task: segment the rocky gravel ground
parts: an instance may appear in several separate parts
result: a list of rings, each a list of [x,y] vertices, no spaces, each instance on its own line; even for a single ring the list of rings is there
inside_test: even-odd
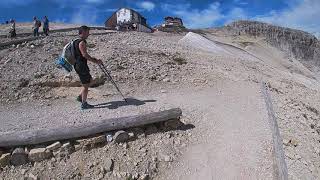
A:
[[[0,50],[0,103],[1,121],[0,132],[55,127],[80,123],[85,119],[116,117],[159,110],[172,107],[173,105],[162,100],[167,94],[184,92],[185,99],[189,99],[188,89],[194,93],[203,89],[217,86],[218,82],[245,83],[257,84],[262,80],[267,82],[270,86],[281,134],[284,140],[284,148],[289,171],[290,179],[316,179],[320,177],[319,171],[320,143],[319,105],[317,101],[319,97],[319,86],[315,79],[293,70],[292,67],[301,68],[289,62],[290,68],[280,63],[270,63],[279,59],[287,61],[285,57],[274,58],[270,55],[266,56],[255,49],[255,42],[241,35],[241,43],[247,44],[242,48],[254,53],[255,57],[244,55],[233,47],[223,46],[233,55],[212,53],[178,42],[186,34],[174,34],[158,32],[151,34],[135,32],[117,32],[93,31],[94,35],[90,36],[88,41],[90,54],[103,60],[126,96],[135,96],[139,101],[156,99],[158,103],[145,102],[146,106],[122,106],[118,95],[100,71],[97,66],[90,64],[90,68],[95,81],[95,87],[90,90],[89,101],[98,104],[104,103],[105,99],[114,101],[117,106],[114,110],[112,104],[106,107],[107,111],[103,109],[91,110],[86,113],[81,113],[82,118],[78,118],[79,106],[74,100],[80,90],[78,78],[74,72],[69,74],[56,67],[54,62],[67,42],[76,37],[77,31],[62,33],[55,33],[48,37],[34,41],[16,45]],[[87,143],[88,139],[84,141],[74,140],[69,142],[75,149],[61,156],[61,146],[59,149],[60,153],[53,153],[42,161],[27,163],[21,166],[5,166],[0,169],[0,179],[137,179],[163,179],[163,173],[178,165],[178,161],[191,143],[199,140],[201,132],[187,125],[198,125],[205,111],[200,113],[192,108],[185,108],[188,112],[179,120],[183,123],[177,125],[163,124],[156,124],[132,129],[124,129],[130,136],[126,141],[119,143],[105,140],[99,143]],[[230,44],[237,45],[236,38],[232,39],[222,32],[216,31],[212,36],[219,40],[223,39]],[[59,108],[64,105],[68,108],[60,113]],[[46,148],[48,144],[29,148]],[[12,153],[14,149],[9,149],[0,153]],[[204,106],[195,104],[197,111]],[[258,40],[264,46],[268,46],[264,41]],[[55,117],[56,121],[51,121],[50,117]],[[69,112],[68,118],[62,117]],[[277,54],[273,48],[271,54]],[[115,136],[115,132],[111,132],[111,136]],[[29,154],[31,149],[26,149]],[[28,121],[23,120],[28,117]],[[70,141],[60,143],[64,144]]]
[[[311,90],[300,84],[289,82],[282,82],[280,83],[276,82],[271,84],[274,104],[281,134],[283,138],[283,142],[289,174],[289,179],[318,179],[320,176],[320,165],[318,160],[320,157],[320,126],[319,121],[320,115],[318,110],[319,108],[319,103],[313,99],[319,99],[319,94],[317,91]]]
[[[117,82],[129,82],[147,79],[149,81],[170,81],[170,78],[176,77],[178,73],[182,76],[191,68],[186,65],[186,61],[184,56],[178,53],[178,49],[172,49],[173,44],[180,37],[164,37],[151,35],[147,35],[142,33],[118,33],[117,35],[110,33],[111,34],[93,36],[89,41],[89,50],[95,56],[102,59],[106,64]],[[81,86],[75,73],[70,74],[66,74],[61,70],[56,68],[54,62],[60,54],[64,44],[65,44],[76,36],[65,36],[58,38],[55,36],[62,36],[64,33],[57,33],[47,38],[26,43],[19,44],[10,48],[2,50],[0,53],[1,72],[0,76],[5,80],[1,84],[1,101],[9,102],[14,100],[22,99],[26,101],[30,99],[35,99],[44,98],[47,92],[54,87],[69,86]],[[95,87],[105,83],[101,72],[96,66],[92,65],[90,67],[96,82]]]
[[[16,167],[12,166],[7,166],[2,169],[1,174],[1,179],[91,179],[148,179],[156,177],[158,173],[170,166],[174,159],[180,156],[183,149],[187,146],[190,132],[186,131],[185,126],[178,122],[172,121],[165,124],[159,124],[151,125],[140,128],[128,129],[126,132],[128,137],[122,137],[120,138],[113,134],[114,141],[108,143],[105,135],[90,139],[82,140],[71,142],[74,146],[75,150],[65,153],[60,148],[59,152],[54,151],[54,155],[50,155],[39,162],[37,161]],[[29,159],[33,152],[29,151]],[[112,135],[111,131],[108,135]],[[176,130],[180,128],[182,130]]]

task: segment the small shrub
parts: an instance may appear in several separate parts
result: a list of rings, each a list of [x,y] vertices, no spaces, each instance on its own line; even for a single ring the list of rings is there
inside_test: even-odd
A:
[[[174,57],[173,60],[174,61],[179,65],[187,64],[187,62],[184,58],[180,57]]]

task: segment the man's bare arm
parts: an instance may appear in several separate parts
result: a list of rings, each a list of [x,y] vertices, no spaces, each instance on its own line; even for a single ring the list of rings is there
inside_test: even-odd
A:
[[[86,45],[85,42],[81,41],[79,44],[79,49],[84,58],[85,58],[90,61],[94,63],[101,64],[102,62],[102,61],[90,56],[87,51]]]

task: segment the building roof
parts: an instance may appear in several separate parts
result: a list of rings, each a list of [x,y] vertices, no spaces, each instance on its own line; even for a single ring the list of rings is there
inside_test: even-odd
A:
[[[130,8],[123,7],[121,8],[120,8],[113,13],[112,14],[105,22],[105,23],[116,13],[120,10],[123,9],[127,9],[136,13],[141,17],[145,19],[147,19],[138,12]]]
[[[182,19],[178,17],[174,17],[168,16],[164,18],[165,20],[170,19],[177,20],[181,20],[182,22]]]
[[[127,9],[132,11],[136,13],[140,16],[146,19],[144,16],[143,16],[138,12],[133,9],[129,8],[120,8],[119,10],[118,8],[118,12],[120,9]]]

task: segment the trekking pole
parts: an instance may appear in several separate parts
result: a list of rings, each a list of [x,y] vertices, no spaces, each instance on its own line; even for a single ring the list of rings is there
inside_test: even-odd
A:
[[[99,66],[103,73],[108,77],[111,82],[115,87],[119,93],[123,98],[125,102],[127,102],[126,98],[124,96],[113,79],[112,78],[110,74],[106,68],[104,64],[99,64]]]

